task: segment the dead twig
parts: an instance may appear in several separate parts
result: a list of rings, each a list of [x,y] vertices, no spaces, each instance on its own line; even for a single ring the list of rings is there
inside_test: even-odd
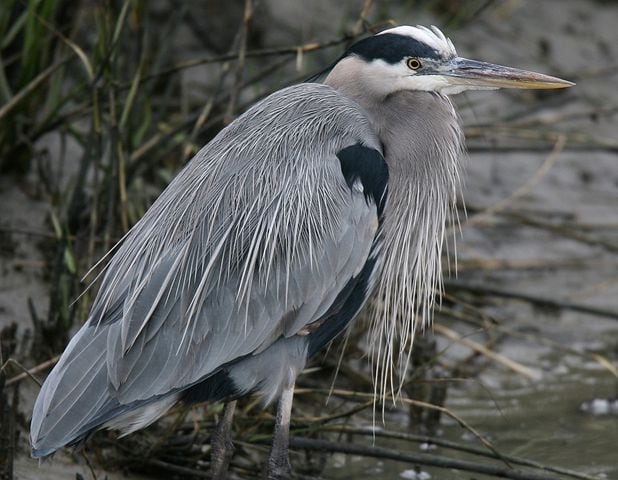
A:
[[[54,365],[59,360],[59,355],[58,355],[30,369],[27,369],[22,365],[18,362],[12,359],[8,359],[6,363],[2,367],[3,370],[7,364],[11,364],[20,369],[24,372],[20,374],[11,378],[6,381],[6,385],[7,387],[18,383],[27,378],[31,379],[41,387],[41,383],[34,375],[40,372],[48,369]]]
[[[430,444],[452,450],[459,451],[489,458],[495,458],[491,453],[486,450],[468,445],[450,441],[441,438],[424,435],[412,434],[401,432],[377,429],[372,427],[356,427],[344,425],[330,425],[324,427],[321,431],[330,431],[338,433],[366,435],[367,436],[389,438],[418,443]],[[535,468],[583,480],[598,480],[598,477],[582,473],[567,469],[542,464],[542,463],[510,455],[502,455],[513,464]]]
[[[245,51],[245,58],[258,58],[271,56],[292,55],[297,55],[300,53],[306,53],[323,49],[339,45],[345,43],[351,39],[351,37],[346,36],[320,43],[312,42],[300,45],[250,50]],[[164,70],[157,72],[145,75],[140,79],[140,83],[142,83],[175,74],[181,71],[203,65],[215,63],[222,63],[230,61],[234,61],[238,59],[238,53],[229,53],[223,55],[206,57],[197,59],[180,62]],[[121,85],[120,89],[129,88],[129,84]]]
[[[373,0],[365,0],[362,7],[360,12],[359,17],[352,31],[354,36],[358,36],[362,34],[367,23],[367,18],[369,11],[373,5]]]
[[[453,341],[461,344],[482,355],[531,380],[540,380],[540,374],[533,370],[500,354],[489,349],[487,347],[462,336],[453,330],[441,324],[434,324],[433,327],[434,331],[448,338]]]
[[[557,138],[552,150],[541,166],[530,179],[507,197],[477,214],[470,217],[461,223],[461,228],[477,223],[489,217],[494,214],[506,209],[518,198],[531,191],[545,176],[553,166],[559,157],[566,143],[566,135],[560,134]]]
[[[440,310],[440,314],[455,319],[455,320],[483,328],[484,330],[493,329],[505,335],[515,338],[544,345],[562,353],[575,356],[587,361],[594,361],[598,363],[616,377],[618,377],[618,368],[614,365],[605,357],[599,354],[591,352],[582,352],[545,337],[537,333],[531,334],[522,332],[508,327],[504,325],[504,321],[492,317],[489,319],[479,319],[488,316],[482,310],[466,303],[464,300],[452,295],[444,294],[444,296],[471,313],[467,313],[450,309],[443,305]],[[488,324],[487,320],[491,320]]]
[[[465,138],[470,140],[478,138],[509,138],[526,141],[528,148],[531,141],[536,141],[545,143],[550,142],[555,143],[559,136],[564,135],[564,132],[556,130],[547,130],[532,127],[526,128],[504,125],[494,125],[485,127],[465,127]],[[612,138],[594,135],[584,132],[568,132],[568,138],[570,146],[584,146],[601,147],[606,150],[610,151],[614,151],[618,149],[618,141]]]
[[[557,477],[500,466],[489,465],[468,461],[450,459],[441,456],[423,453],[400,452],[389,448],[359,445],[348,442],[338,442],[300,437],[290,437],[290,448],[327,452],[331,453],[335,452],[404,462],[416,465],[421,465],[453,469],[517,480],[557,480]]]
[[[241,89],[243,73],[245,67],[245,63],[247,48],[247,41],[251,22],[253,15],[253,0],[245,0],[243,19],[239,34],[239,45],[233,86],[230,92],[228,106],[224,118],[224,124],[230,124],[234,118],[234,113],[236,109],[237,100]]]
[[[320,417],[306,417],[296,418],[292,421],[295,423],[300,422],[314,425],[317,424],[323,425],[334,420],[350,417],[355,414],[368,408],[373,404],[373,399],[340,413],[337,413]]]
[[[528,226],[546,230],[563,237],[582,243],[593,246],[598,246],[611,253],[618,253],[618,245],[602,239],[593,237],[585,234],[582,231],[562,225],[556,225],[548,222],[544,222],[523,214],[516,212],[503,212],[500,214],[508,217]]]
[[[449,409],[444,407],[421,401],[402,397],[397,400],[405,404],[438,411],[448,416],[457,422],[463,428],[467,430],[471,433],[487,448],[496,455],[497,458],[503,459],[502,455],[493,446],[483,435],[470,425],[462,418]],[[371,394],[339,389],[334,389],[327,391],[320,389],[296,389],[294,394],[313,393],[318,392],[325,393],[346,398],[352,397],[367,398],[375,399],[375,395]],[[507,466],[510,466],[506,460],[503,460]]]
[[[165,471],[171,472],[192,478],[200,478],[211,479],[210,473],[193,468],[177,465],[159,460],[150,458],[152,459],[145,459],[144,462],[149,465],[156,467]]]
[[[39,74],[22,89],[8,102],[0,108],[0,120],[9,113],[43,83],[57,70],[68,63],[73,57],[67,57],[51,65]]]
[[[458,260],[457,265],[458,274],[472,270],[495,271],[518,270],[542,270],[555,269],[580,268],[585,265],[590,265],[601,264],[600,260],[588,258],[573,258],[556,260],[540,259],[528,259],[518,260],[491,258],[475,258],[471,259]]]
[[[618,312],[569,302],[551,299],[522,293],[506,291],[480,285],[465,283],[460,281],[444,280],[445,289],[459,291],[466,291],[473,294],[482,295],[494,296],[519,300],[543,307],[561,310],[568,310],[614,320],[618,320]]]

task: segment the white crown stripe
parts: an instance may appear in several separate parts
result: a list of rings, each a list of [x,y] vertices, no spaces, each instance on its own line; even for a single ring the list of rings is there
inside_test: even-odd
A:
[[[457,54],[454,46],[450,40],[436,27],[432,25],[431,28],[420,26],[413,27],[411,26],[402,26],[396,27],[382,31],[378,35],[387,33],[407,36],[412,38],[427,45],[441,53],[455,56]]]

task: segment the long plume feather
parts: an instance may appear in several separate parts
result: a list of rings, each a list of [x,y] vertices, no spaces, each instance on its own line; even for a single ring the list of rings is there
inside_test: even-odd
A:
[[[442,290],[442,254],[446,233],[446,223],[451,215],[456,215],[456,195],[460,186],[460,158],[463,147],[463,138],[453,106],[447,97],[431,94],[404,92],[392,97],[391,102],[411,102],[415,109],[406,109],[404,105],[388,105],[382,110],[383,116],[374,118],[381,133],[381,139],[387,146],[386,159],[389,166],[389,187],[382,232],[381,263],[373,298],[368,307],[370,351],[373,366],[375,399],[382,399],[384,407],[389,394],[395,402],[405,378],[415,335],[419,327],[424,329],[431,324],[436,295]],[[390,111],[398,112],[405,111],[411,114],[404,117],[390,118]]]

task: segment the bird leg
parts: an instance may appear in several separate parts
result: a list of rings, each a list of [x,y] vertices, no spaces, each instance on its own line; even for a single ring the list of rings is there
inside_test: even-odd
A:
[[[222,416],[217,424],[215,431],[212,436],[211,441],[211,450],[210,475],[213,480],[225,480],[227,477],[227,472],[229,464],[234,448],[232,440],[231,430],[233,417],[236,405],[236,400],[225,403]]]
[[[266,471],[267,480],[280,480],[292,478],[292,472],[288,454],[289,436],[289,431],[294,388],[294,382],[289,386],[284,389],[279,400],[277,410],[273,436],[272,448],[267,462]]]

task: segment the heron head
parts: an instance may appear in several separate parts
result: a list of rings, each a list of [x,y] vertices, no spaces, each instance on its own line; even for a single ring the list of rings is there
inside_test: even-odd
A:
[[[363,85],[365,93],[389,94],[401,90],[413,90],[437,92],[446,95],[459,93],[466,90],[486,90],[502,88],[535,89],[551,89],[568,87],[575,84],[568,81],[542,74],[459,57],[452,42],[437,28],[401,26],[386,30],[374,36],[361,40],[349,48],[332,70],[328,83],[359,82]]]

